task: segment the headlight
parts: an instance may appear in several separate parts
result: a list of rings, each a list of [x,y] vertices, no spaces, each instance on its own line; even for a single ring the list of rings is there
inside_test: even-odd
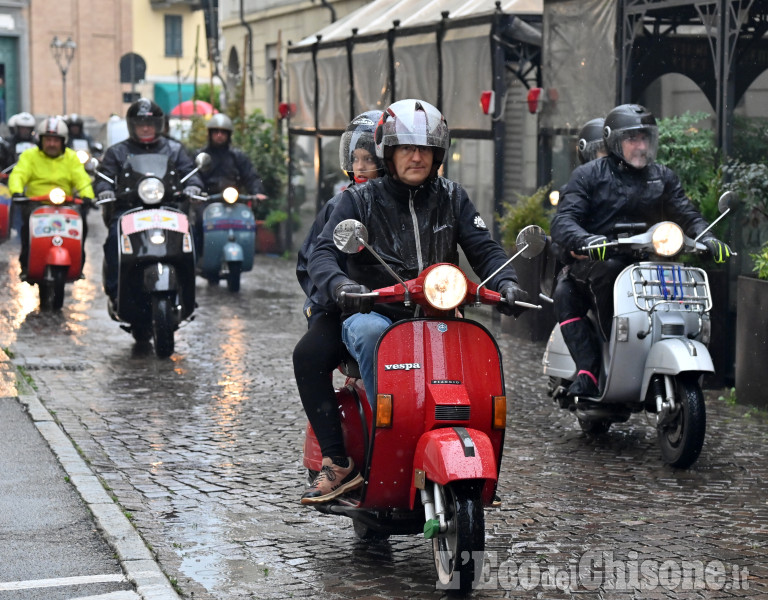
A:
[[[652,241],[655,253],[661,256],[674,256],[682,249],[684,236],[682,230],[677,224],[670,222],[666,222],[659,225],[654,231],[652,235]]]
[[[66,199],[66,193],[60,188],[55,188],[49,192],[49,198],[52,203],[58,205],[64,203]]]
[[[83,150],[77,150],[76,154],[81,164],[85,165],[90,159],[90,155],[87,151]]]
[[[161,180],[154,178],[146,178],[140,182],[138,189],[138,193],[141,200],[146,204],[159,204],[162,200],[165,194],[164,186]]]
[[[232,187],[228,187],[222,192],[222,196],[225,201],[230,204],[235,203],[237,200],[239,195],[238,190]]]
[[[165,243],[165,235],[163,230],[155,230],[150,234],[149,238],[151,243],[159,245]]]
[[[552,206],[557,206],[559,203],[559,192],[558,190],[554,190],[550,192],[549,197],[549,201]]]
[[[432,269],[427,275],[424,281],[424,290],[425,296],[430,305],[440,310],[449,310],[461,305],[467,293],[467,280],[461,270],[451,265],[441,265]]]

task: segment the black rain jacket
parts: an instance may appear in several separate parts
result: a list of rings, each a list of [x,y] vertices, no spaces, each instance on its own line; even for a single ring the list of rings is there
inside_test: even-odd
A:
[[[584,246],[588,237],[595,234],[608,235],[616,223],[645,223],[649,226],[664,220],[670,220],[680,225],[688,236],[694,238],[708,226],[701,214],[684,193],[678,177],[672,170],[663,165],[654,163],[641,170],[631,168],[613,156],[591,161],[576,168],[561,193],[557,211],[551,222],[551,233],[553,241],[569,251],[575,251]],[[712,238],[713,234],[707,233],[702,240]]]
[[[391,268],[404,280],[414,279],[426,266],[444,262],[458,265],[460,245],[475,273],[483,280],[508,260],[505,251],[491,236],[481,217],[463,188],[453,181],[438,177],[416,187],[407,186],[387,175],[342,192],[336,206],[326,224],[309,259],[308,272],[317,289],[328,298],[333,298],[336,287],[348,278],[373,290],[397,283],[368,250],[352,255],[345,255],[335,247],[332,236],[335,226],[344,219],[355,218],[368,228],[368,242]],[[408,308],[401,304],[378,304],[373,309],[395,320],[414,316],[415,307]],[[489,289],[498,290],[505,283],[518,283],[514,267],[508,265],[488,282]]]
[[[147,154],[163,154],[170,157],[170,164],[174,165],[177,171],[182,178],[194,170],[195,165],[180,142],[163,136],[148,144],[139,143],[129,139],[125,140],[109,147],[104,154],[103,160],[97,169],[115,182],[117,180],[117,176],[129,156]],[[116,191],[112,184],[97,176],[93,185],[96,196],[103,191],[109,190]],[[110,210],[116,214],[131,208],[126,200],[122,200],[117,192],[118,199]],[[202,190],[204,186],[198,172],[184,182],[184,187],[197,186]]]
[[[210,194],[216,194],[221,192],[227,187],[235,187],[241,193],[250,195],[263,194],[264,190],[262,180],[246,154],[237,148],[233,148],[228,145],[224,147],[208,145],[200,151],[209,154],[212,160],[210,167],[201,175],[205,185],[204,190]]]

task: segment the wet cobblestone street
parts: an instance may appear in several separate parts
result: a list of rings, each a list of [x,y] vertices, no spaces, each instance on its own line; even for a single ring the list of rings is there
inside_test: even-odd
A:
[[[295,260],[258,255],[252,272],[245,274],[239,295],[197,279],[197,318],[176,333],[176,352],[169,361],[135,349],[132,338],[109,319],[100,282],[101,243],[105,233],[98,214],[92,214],[86,279],[69,286],[61,313],[40,313],[36,289],[18,281],[17,240],[0,245],[0,344],[33,380],[39,396],[126,513],[183,596],[203,600],[308,598],[438,599],[430,544],[419,536],[394,536],[387,542],[365,543],[356,539],[349,519],[326,516],[298,504],[307,479],[300,457],[306,420],[294,384],[291,352],[306,326],[301,311],[303,297],[294,276]],[[496,330],[503,357],[508,399],[507,430],[499,490],[503,506],[486,511],[486,573],[473,598],[605,599],[666,598],[768,598],[768,424],[764,416],[717,398],[723,391],[707,392],[708,434],[700,458],[688,471],[673,470],[662,463],[654,429],[638,414],[600,438],[585,437],[573,416],[556,408],[546,394],[546,379],[539,373],[543,343],[525,342]]]

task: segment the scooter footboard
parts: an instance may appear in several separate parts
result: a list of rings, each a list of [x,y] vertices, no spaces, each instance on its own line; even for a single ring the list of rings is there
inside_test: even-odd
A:
[[[498,475],[498,467],[492,442],[486,433],[475,429],[455,426],[428,431],[419,439],[414,456],[414,474],[421,470],[427,480],[443,485],[459,480],[481,479],[486,481],[483,495],[486,496],[486,490],[492,495]],[[413,506],[417,489],[415,481],[411,481],[411,506]]]
[[[669,375],[675,375],[685,372],[714,373],[714,366],[707,347],[699,341],[679,338],[670,338],[659,341],[652,345],[645,364],[642,389],[640,398],[645,398],[650,380],[654,374]]]

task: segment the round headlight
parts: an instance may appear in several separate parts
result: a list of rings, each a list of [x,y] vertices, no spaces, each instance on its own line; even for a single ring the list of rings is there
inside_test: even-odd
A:
[[[58,205],[64,203],[66,199],[66,194],[63,189],[59,188],[53,188],[49,193],[49,198],[52,203]]]
[[[165,243],[165,235],[163,230],[156,230],[152,231],[149,237],[151,243],[159,245]]]
[[[652,241],[655,253],[661,256],[674,256],[682,249],[684,238],[682,230],[677,224],[670,222],[666,222],[659,225],[654,231],[652,235]]]
[[[557,206],[559,203],[559,190],[554,190],[550,192],[549,197],[549,201],[552,206]]]
[[[76,154],[81,164],[85,165],[90,159],[90,155],[87,151],[83,150],[77,150]]]
[[[222,193],[222,197],[226,202],[231,204],[236,202],[238,198],[239,194],[236,188],[231,187],[227,187]]]
[[[463,302],[467,292],[467,280],[461,270],[454,266],[445,264],[435,267],[428,273],[424,281],[424,290],[425,296],[430,305],[440,310],[449,310],[458,306]]]
[[[161,180],[151,177],[141,181],[138,187],[138,193],[141,200],[146,204],[159,204],[162,200],[165,194],[164,186]]]

